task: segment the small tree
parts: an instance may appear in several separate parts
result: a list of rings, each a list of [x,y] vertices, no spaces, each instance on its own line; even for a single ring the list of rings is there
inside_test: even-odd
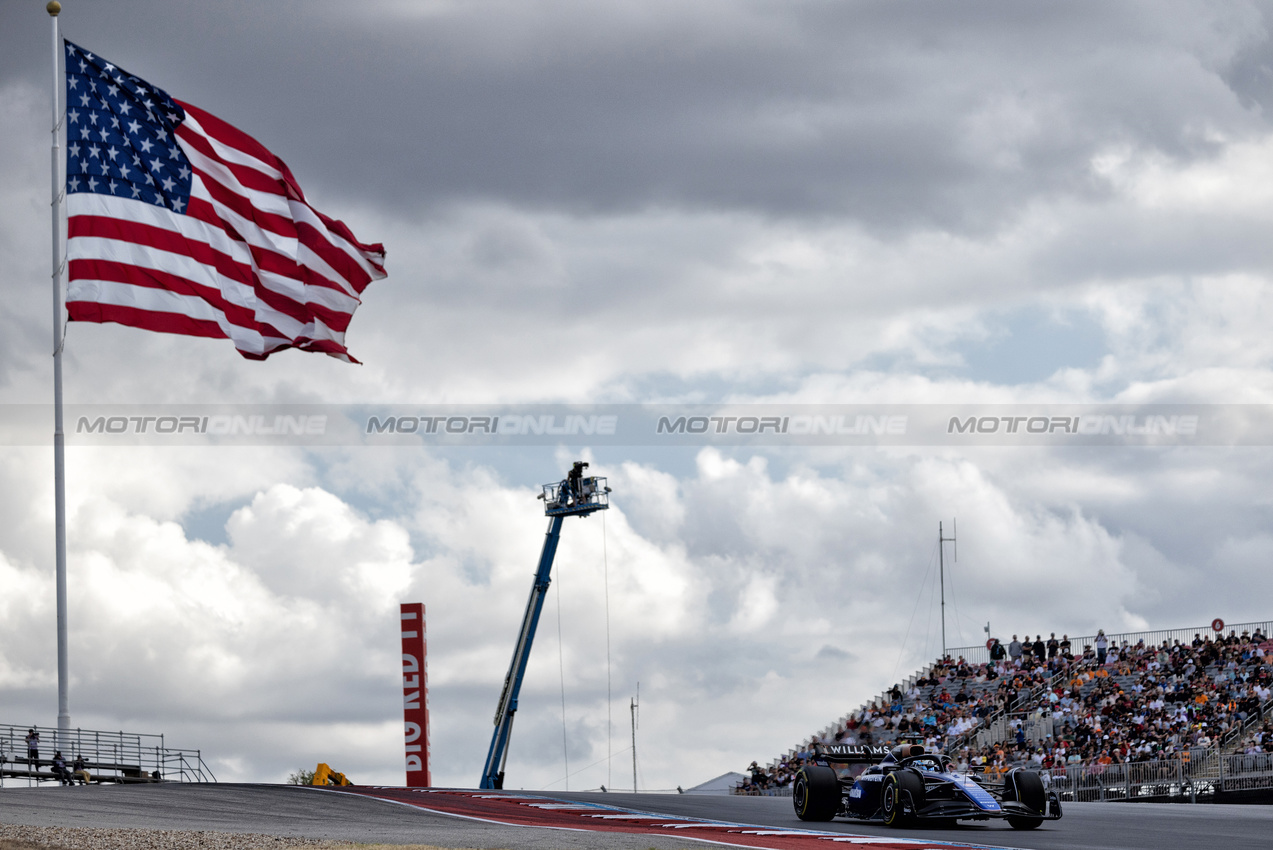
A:
[[[315,774],[315,770],[308,770],[302,769],[288,776],[287,784],[296,785],[311,785]]]

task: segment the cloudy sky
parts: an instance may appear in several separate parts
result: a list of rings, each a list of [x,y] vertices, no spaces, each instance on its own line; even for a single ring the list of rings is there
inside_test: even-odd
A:
[[[1273,121],[1273,3],[1265,2],[483,2],[67,2],[64,36],[252,134],[287,161],[315,205],[387,248],[389,277],[368,289],[346,340],[362,367],[296,351],[249,363],[228,344],[83,323],[69,327],[64,363],[67,404],[557,404],[912,405],[1268,404],[1273,397]],[[947,571],[948,644],[979,644],[988,621],[996,634],[1168,628],[1270,619],[1270,450],[1263,445],[922,445],[871,446],[431,445],[86,446],[67,450],[73,725],[165,733],[170,744],[202,748],[220,780],[274,781],[323,760],[361,782],[402,782],[397,603],[427,604],[435,782],[474,786],[544,529],[536,490],[582,456],[611,481],[614,506],[604,517],[568,521],[513,734],[509,787],[631,787],[630,700],[640,687],[639,768],[642,788],[686,787],[788,749],[937,654],[941,638],[934,586],[937,522],[958,518],[960,560]],[[49,25],[42,0],[0,0],[0,403],[47,404],[51,398],[49,259]],[[0,722],[56,724],[51,447],[0,444]]]

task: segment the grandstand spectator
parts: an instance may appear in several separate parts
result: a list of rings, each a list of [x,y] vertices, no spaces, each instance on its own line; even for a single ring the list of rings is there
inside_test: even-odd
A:
[[[989,650],[989,656],[992,662],[997,661],[1002,661],[1006,656],[1006,651],[998,638],[992,638]]]
[[[25,738],[28,754],[28,764],[33,769],[38,768],[40,738],[38,732],[32,727]]]
[[[1098,634],[1094,642],[1096,650],[1097,663],[1103,665],[1105,662],[1108,650],[1108,639],[1105,635],[1103,629],[1099,629]]]
[[[91,780],[91,776],[88,771],[84,760],[82,754],[77,754],[74,760],[72,767],[73,775],[79,779],[81,785],[87,785]]]
[[[1019,666],[1022,660],[1023,650],[1022,644],[1015,633],[1013,639],[1008,648],[1009,659],[1015,666]]]
[[[1045,658],[1045,645],[1040,635],[1036,635],[1036,638],[1033,644],[1032,651],[1033,658],[1039,661],[1043,661]]]
[[[1060,642],[1056,639],[1054,631],[1052,632],[1046,645],[1047,649],[1047,656],[1050,661],[1058,656],[1060,647]]]
[[[69,786],[73,785],[71,774],[60,751],[56,751],[53,758],[51,770],[61,785]]]

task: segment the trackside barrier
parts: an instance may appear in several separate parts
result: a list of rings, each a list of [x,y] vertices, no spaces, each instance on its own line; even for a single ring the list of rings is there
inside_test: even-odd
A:
[[[0,783],[5,778],[34,783],[52,778],[50,771],[54,751],[61,751],[68,765],[79,755],[84,758],[95,781],[120,782],[168,781],[185,782],[217,782],[216,778],[202,758],[200,750],[168,747],[162,735],[77,729],[63,737],[55,727],[0,724],[0,753],[4,754],[0,768]],[[25,737],[32,727],[40,736],[39,762],[35,764],[29,763]]]
[[[781,787],[761,789],[750,787],[744,790],[738,786],[731,786],[728,792],[732,795],[751,796],[782,797],[788,797],[792,796],[792,787],[789,785]]]
[[[1041,772],[1064,801],[1094,802],[1113,801],[1158,801],[1211,798],[1217,793],[1273,789],[1273,754],[1222,755],[1211,749],[1191,751],[1182,757],[1149,762],[1102,765],[1097,763],[1069,765]]]

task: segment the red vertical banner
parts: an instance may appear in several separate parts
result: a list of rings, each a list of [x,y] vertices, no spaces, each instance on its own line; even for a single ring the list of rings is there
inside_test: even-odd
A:
[[[404,731],[406,787],[429,787],[431,783],[429,767],[429,745],[426,638],[424,607],[423,603],[403,603],[400,610],[402,651],[402,676],[404,707]]]

